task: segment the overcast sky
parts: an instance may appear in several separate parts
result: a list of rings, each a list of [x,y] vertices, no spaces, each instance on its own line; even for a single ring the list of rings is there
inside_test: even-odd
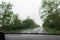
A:
[[[38,24],[41,25],[42,23],[41,18],[40,20],[39,10],[41,7],[41,5],[42,1],[40,0],[0,0],[0,2],[1,4],[1,1],[8,2],[13,4],[13,11],[19,15],[19,18],[23,20],[24,19],[28,17],[28,16],[32,19]]]

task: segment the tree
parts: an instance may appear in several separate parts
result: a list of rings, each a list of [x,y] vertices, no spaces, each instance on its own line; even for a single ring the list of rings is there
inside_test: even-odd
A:
[[[10,3],[2,2],[0,5],[0,31],[7,32],[8,31],[15,30],[19,30],[27,28],[33,28],[38,26],[40,26],[36,24],[32,19],[28,18],[22,22],[19,18],[18,15],[14,14],[12,10],[12,4]]]
[[[23,21],[23,26],[26,28],[30,28],[39,27],[33,20],[28,17],[28,18]]]
[[[14,25],[20,25],[21,21],[20,19],[19,21],[18,15],[14,15],[14,20],[13,18]]]
[[[11,9],[12,9],[12,5],[10,3],[2,2],[2,4],[0,4],[0,11],[2,24],[2,28],[5,29],[5,27],[11,24],[11,20],[10,22],[11,19],[11,16],[13,13]]]
[[[59,5],[60,7],[60,1],[58,0],[43,0],[43,4],[42,7],[44,10],[42,12],[43,15],[40,17],[44,18],[43,22],[44,20],[43,27],[47,27],[56,29],[60,29],[60,10]]]
[[[1,13],[0,20],[0,24],[2,29],[4,30],[8,30],[17,29],[15,28],[19,29],[20,24],[21,26],[21,21],[18,17],[18,15],[15,15],[12,10],[12,4],[10,3],[2,2],[0,5],[0,15]]]
[[[22,29],[22,23],[20,19],[19,20],[18,15],[14,15],[13,18],[13,29],[16,29],[14,30],[18,29]]]

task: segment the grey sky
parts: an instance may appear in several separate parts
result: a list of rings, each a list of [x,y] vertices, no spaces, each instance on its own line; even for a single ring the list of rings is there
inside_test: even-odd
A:
[[[28,16],[32,19],[38,24],[41,25],[42,23],[41,18],[40,20],[39,10],[41,6],[42,1],[40,0],[0,0],[0,2],[1,4],[1,1],[8,2],[12,3],[13,5],[13,11],[19,15],[19,18],[23,20],[24,19],[28,17]]]

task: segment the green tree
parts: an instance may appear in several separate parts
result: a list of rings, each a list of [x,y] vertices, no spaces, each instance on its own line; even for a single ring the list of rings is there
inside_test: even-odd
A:
[[[60,13],[57,13],[60,9],[58,8],[60,4],[60,0],[58,3],[57,0],[43,0],[42,9],[42,13],[41,11],[42,15],[41,18],[44,18],[49,15],[54,13],[58,14]]]
[[[12,12],[11,8],[12,10],[12,5],[10,3],[2,2],[0,5],[0,12],[2,19],[1,17],[2,24],[2,28],[5,29],[5,27],[11,24],[11,20],[10,22],[11,19],[11,16],[13,12]]]
[[[13,20],[13,29],[16,29],[14,30],[18,29],[22,29],[22,22],[19,18],[18,15],[14,15]]]
[[[20,19],[19,21],[18,15],[14,15],[14,20],[13,18],[14,25],[20,25],[21,21]]]
[[[28,18],[23,21],[23,26],[26,28],[30,28],[39,27],[33,20],[28,17]]]
[[[60,7],[60,1],[58,0],[43,0],[42,10],[44,11],[41,12],[42,14],[41,18],[45,19],[42,21],[44,22],[43,25],[44,29],[46,26],[46,30],[47,28],[54,29],[60,29],[60,10],[59,5]]]
[[[1,13],[0,20],[0,24],[3,29],[3,30],[7,30],[18,29],[21,24],[21,21],[18,17],[18,15],[15,15],[12,10],[12,4],[10,3],[2,2],[0,5],[0,15]]]

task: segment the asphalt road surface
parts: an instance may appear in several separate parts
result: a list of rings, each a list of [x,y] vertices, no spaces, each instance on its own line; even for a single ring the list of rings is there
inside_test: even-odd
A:
[[[60,40],[60,36],[58,35],[41,35],[35,34],[37,35],[33,34],[5,34],[5,36],[6,40]]]
[[[47,35],[35,34],[5,34],[5,36],[6,40],[60,40],[60,36],[58,35]],[[27,30],[20,33],[48,33],[41,27],[37,27],[39,28],[33,28],[35,29]]]
[[[6,40],[60,40],[60,36],[58,35],[47,35],[35,34],[5,34],[5,36]],[[41,27],[40,27],[33,29],[24,31],[20,33],[46,33],[46,31]]]
[[[36,28],[28,30],[21,32],[19,33],[48,33],[42,28],[44,27],[40,27]]]

